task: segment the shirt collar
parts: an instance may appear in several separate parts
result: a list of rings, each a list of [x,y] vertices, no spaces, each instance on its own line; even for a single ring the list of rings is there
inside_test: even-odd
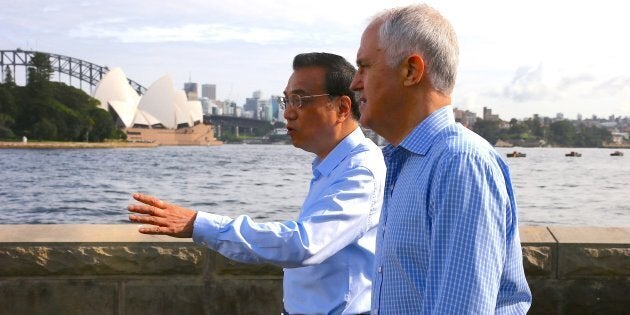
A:
[[[312,169],[314,177],[318,177],[320,175],[328,176],[337,165],[358,145],[362,142],[365,137],[360,127],[357,127],[354,131],[347,136],[321,161],[317,156],[312,163]]]
[[[421,155],[426,155],[434,141],[434,139],[443,128],[451,124],[455,124],[455,120],[452,105],[447,105],[437,110],[432,113],[411,131],[411,133],[398,145],[409,151]]]

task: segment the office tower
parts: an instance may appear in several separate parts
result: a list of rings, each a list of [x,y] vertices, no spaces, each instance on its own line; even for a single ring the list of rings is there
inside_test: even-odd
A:
[[[193,82],[186,82],[188,83],[184,83],[184,90],[189,101],[190,100],[198,100],[198,87],[197,83]]]
[[[202,87],[202,97],[205,97],[209,99],[210,100],[216,100],[216,85],[214,84],[203,84]]]

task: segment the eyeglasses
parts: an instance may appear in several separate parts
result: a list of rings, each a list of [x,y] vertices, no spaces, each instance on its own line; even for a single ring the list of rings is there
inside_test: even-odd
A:
[[[330,94],[323,94],[303,96],[296,94],[291,94],[286,97],[279,97],[279,104],[280,108],[284,110],[288,108],[300,108],[304,105],[308,103],[310,99],[323,96],[330,96]]]

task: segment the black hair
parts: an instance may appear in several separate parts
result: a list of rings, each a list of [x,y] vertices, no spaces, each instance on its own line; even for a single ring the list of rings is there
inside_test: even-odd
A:
[[[333,96],[348,96],[351,100],[351,110],[353,118],[357,121],[360,117],[359,105],[355,93],[349,88],[356,72],[354,66],[342,57],[334,54],[319,52],[313,52],[311,53],[304,53],[296,55],[293,61],[293,70],[308,67],[321,67],[325,69],[325,88],[327,93]]]

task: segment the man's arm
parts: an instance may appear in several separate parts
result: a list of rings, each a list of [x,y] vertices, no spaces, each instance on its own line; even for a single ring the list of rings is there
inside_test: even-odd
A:
[[[356,240],[365,232],[374,198],[380,198],[374,194],[376,182],[372,173],[364,167],[345,170],[343,180],[334,183],[318,194],[317,198],[303,209],[299,220],[280,222],[256,223],[247,216],[240,216],[234,219],[228,217],[205,213],[200,213],[195,223],[195,230],[193,238],[196,242],[201,243],[231,259],[246,262],[269,262],[285,267],[296,267],[315,264],[323,261]]]
[[[367,230],[368,220],[376,199],[380,198],[376,193],[377,184],[371,171],[364,167],[357,167],[345,171],[341,180],[327,187],[308,208],[302,210],[306,215],[301,220],[280,222],[257,223],[246,216],[240,216],[234,219],[225,216],[195,211],[167,203],[154,197],[136,194],[132,197],[144,204],[128,206],[128,211],[144,215],[130,215],[130,221],[150,225],[141,227],[139,231],[146,234],[159,234],[177,237],[193,237],[194,241],[219,252],[230,259],[248,263],[269,262],[286,267],[295,267],[319,263],[353,242]]]

